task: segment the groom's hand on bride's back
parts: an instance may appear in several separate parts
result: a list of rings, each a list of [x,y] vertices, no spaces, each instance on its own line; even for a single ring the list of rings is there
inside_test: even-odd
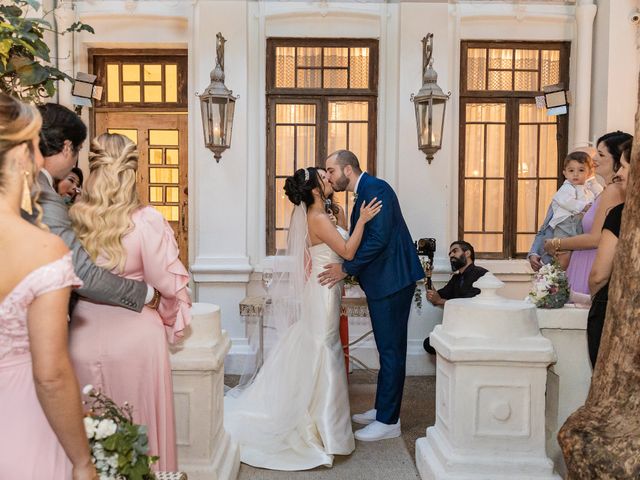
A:
[[[338,263],[334,263],[323,266],[325,270],[318,275],[319,283],[324,286],[331,288],[337,283],[344,279],[347,275],[342,269],[342,264]]]

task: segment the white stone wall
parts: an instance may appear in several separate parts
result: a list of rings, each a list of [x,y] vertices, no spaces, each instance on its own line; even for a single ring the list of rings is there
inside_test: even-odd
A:
[[[477,39],[574,41],[576,37],[576,6],[555,2],[419,2],[368,2],[205,0],[181,1],[82,1],[77,2],[76,14],[96,28],[96,35],[77,35],[75,41],[75,71],[87,71],[87,47],[189,47],[189,120],[190,260],[197,300],[221,305],[223,327],[234,342],[226,366],[229,371],[237,371],[247,345],[237,303],[248,293],[260,292],[260,271],[270,261],[265,255],[266,114],[265,91],[266,38],[270,36],[306,37],[363,37],[380,39],[377,165],[379,175],[395,187],[413,238],[436,237],[438,244],[435,281],[439,286],[448,280],[447,246],[457,237],[458,197],[459,41]],[[630,62],[636,61],[635,30],[626,19],[634,0],[601,0],[595,22],[593,82],[590,105],[580,104],[580,110],[590,114],[592,136],[613,128],[632,130],[637,70],[629,68]],[[447,108],[443,147],[430,166],[417,148],[413,107],[408,98],[421,87],[421,38],[429,32],[434,32],[434,65],[442,90],[453,92]],[[220,30],[226,38],[225,53],[226,85],[238,95],[231,148],[224,153],[218,165],[203,144],[199,104],[195,93],[206,88],[215,59],[215,34]],[[409,328],[409,374],[434,374],[434,363],[422,350],[422,340],[441,319],[442,311],[425,303],[422,310],[412,313]],[[525,260],[479,262],[507,283],[502,294],[512,298],[522,298],[528,289],[529,269]],[[570,90],[576,91],[580,82],[590,80],[591,75],[578,75],[578,53],[572,44]],[[374,343],[364,343],[364,356],[375,357]],[[576,122],[571,116],[569,145],[574,145]],[[580,5],[593,3],[588,0],[580,0]],[[366,327],[354,327],[354,333]]]

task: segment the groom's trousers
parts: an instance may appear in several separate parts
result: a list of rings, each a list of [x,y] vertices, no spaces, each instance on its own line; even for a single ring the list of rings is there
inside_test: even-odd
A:
[[[377,413],[376,420],[386,424],[395,424],[399,419],[406,369],[407,337],[408,320],[416,286],[412,284],[391,295],[378,299],[367,299],[375,340],[379,355],[380,371],[379,369],[375,406]]]

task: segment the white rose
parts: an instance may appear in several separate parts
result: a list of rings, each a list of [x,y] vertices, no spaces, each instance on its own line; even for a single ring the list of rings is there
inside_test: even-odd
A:
[[[91,417],[84,417],[83,421],[86,433],[88,439],[92,439],[94,436],[96,432],[96,430],[98,426],[98,421],[95,419]]]
[[[117,469],[118,465],[118,457],[117,453],[112,455],[107,459],[107,462],[110,468],[115,471]]]
[[[89,384],[88,384],[83,387],[82,392],[85,395],[89,395],[94,389],[93,385]]]
[[[112,435],[116,432],[117,428],[116,424],[113,420],[109,419],[104,419],[100,421],[95,434],[95,438],[99,440],[106,438]]]

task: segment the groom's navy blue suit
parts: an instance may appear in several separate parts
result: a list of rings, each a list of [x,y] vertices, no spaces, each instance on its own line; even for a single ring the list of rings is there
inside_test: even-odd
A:
[[[352,231],[359,217],[362,202],[368,202],[375,197],[382,202],[382,209],[376,217],[366,224],[361,244],[353,260],[344,262],[342,270],[357,277],[366,295],[375,339],[379,354],[380,363],[375,406],[377,410],[377,420],[386,424],[393,424],[398,421],[405,377],[407,341],[407,325],[416,282],[424,276],[412,239],[401,212],[397,196],[391,187],[384,181],[363,173],[357,187],[357,197],[351,216]]]

